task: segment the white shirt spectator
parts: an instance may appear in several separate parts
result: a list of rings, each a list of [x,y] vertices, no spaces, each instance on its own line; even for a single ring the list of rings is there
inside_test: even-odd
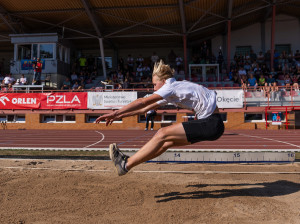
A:
[[[78,79],[78,77],[76,73],[73,73],[71,76],[71,80],[73,81],[77,81]]]
[[[212,114],[216,108],[216,92],[208,89],[201,85],[196,84],[188,81],[176,81],[175,78],[169,78],[163,86],[158,90],[153,93],[159,95],[164,99],[157,102],[157,104],[162,105],[169,103],[179,107],[189,109],[195,111],[197,118],[200,119],[206,118]]]
[[[183,60],[180,56],[177,56],[176,59],[176,65],[179,66],[182,64]]]
[[[23,75],[20,79],[20,85],[26,85],[27,84],[27,80],[25,76],[24,78]]]
[[[247,74],[245,69],[243,68],[238,71],[239,76],[246,75]]]
[[[123,81],[124,77],[124,76],[120,71],[117,76],[119,81]]]
[[[4,78],[4,83],[5,85],[12,84],[12,83],[16,81],[15,80],[12,76],[11,78],[11,75],[9,75]]]

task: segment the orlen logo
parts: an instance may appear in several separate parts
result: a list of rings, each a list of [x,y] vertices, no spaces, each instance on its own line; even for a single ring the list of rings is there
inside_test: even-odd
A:
[[[76,95],[71,99],[70,97],[68,100],[66,95],[50,95],[48,96],[47,97],[47,104],[51,103],[60,104],[71,104],[75,102],[79,103],[79,104],[81,103],[77,95]]]
[[[3,105],[7,105],[6,104],[5,100],[9,102],[10,101],[6,96],[2,96],[1,98],[0,96],[0,101]]]

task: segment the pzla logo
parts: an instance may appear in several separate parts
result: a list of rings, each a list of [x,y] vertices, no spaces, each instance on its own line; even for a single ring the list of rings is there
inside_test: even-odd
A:
[[[3,105],[7,105],[6,104],[5,100],[9,102],[10,101],[6,96],[2,96],[1,98],[0,96],[0,101]]]
[[[65,104],[69,104],[67,103],[71,104],[75,102],[79,103],[79,104],[81,103],[77,95],[75,95],[72,99],[72,100],[67,101],[67,96],[65,95],[50,95],[48,96],[47,97],[47,105],[48,103]]]

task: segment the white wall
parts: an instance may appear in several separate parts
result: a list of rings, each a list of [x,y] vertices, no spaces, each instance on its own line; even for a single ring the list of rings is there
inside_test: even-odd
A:
[[[291,44],[291,49],[294,53],[296,50],[300,50],[300,24],[297,18],[286,15],[277,15],[275,21],[275,44]],[[261,23],[257,23],[238,30],[232,31],[231,36],[231,58],[232,60],[237,46],[251,46],[255,53],[257,53],[262,50],[261,29]],[[265,51],[269,50],[271,45],[271,17],[265,22]],[[222,46],[222,37],[223,36],[219,35],[212,39],[212,49],[214,53],[218,53],[219,46]]]

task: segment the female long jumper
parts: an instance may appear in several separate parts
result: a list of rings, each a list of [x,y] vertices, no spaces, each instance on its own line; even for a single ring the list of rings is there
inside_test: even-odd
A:
[[[195,111],[195,120],[179,123],[159,129],[157,133],[136,153],[130,157],[121,152],[116,143],[110,144],[109,149],[110,157],[115,166],[119,176],[126,174],[131,169],[139,164],[152,159],[160,155],[170,147],[187,145],[202,141],[211,141],[216,140],[224,133],[224,125],[216,105],[216,92],[208,89],[201,85],[187,81],[176,81],[173,77],[175,71],[161,61],[154,65],[152,80],[155,92],[151,96],[144,98],[140,98],[114,112],[98,117],[95,122],[106,121],[106,125],[111,125],[113,121],[121,118],[145,113],[150,110],[169,103],[179,107]]]

